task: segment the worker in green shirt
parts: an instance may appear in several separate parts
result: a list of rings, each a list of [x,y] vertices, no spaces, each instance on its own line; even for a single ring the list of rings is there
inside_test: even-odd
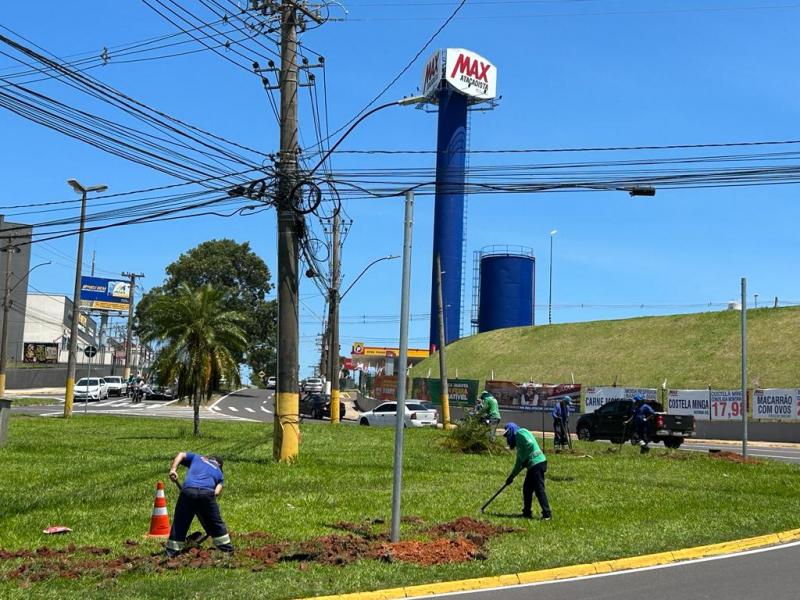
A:
[[[551,521],[552,515],[545,489],[545,474],[547,470],[547,459],[531,432],[513,423],[508,423],[505,428],[504,436],[510,448],[516,450],[516,462],[506,481],[506,486],[511,485],[515,477],[525,468],[527,472],[523,486],[523,506],[522,517],[527,518],[532,518],[531,505],[534,492],[541,509],[541,521]]]
[[[495,397],[489,392],[485,390],[480,395],[481,410],[482,416],[486,421],[490,428],[490,435],[491,439],[494,439],[496,435],[496,429],[501,419],[498,403]]]

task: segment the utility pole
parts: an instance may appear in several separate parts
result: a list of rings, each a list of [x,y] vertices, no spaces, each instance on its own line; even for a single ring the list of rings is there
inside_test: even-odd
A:
[[[278,165],[278,185],[277,204],[278,226],[278,369],[275,399],[275,415],[273,439],[273,458],[278,461],[291,462],[297,458],[299,447],[299,331],[298,218],[294,210],[292,192],[297,177],[297,155],[298,135],[297,112],[298,82],[297,49],[297,19],[296,4],[290,0],[283,0],[280,5],[281,32],[279,85],[280,97],[280,147]]]
[[[443,292],[441,262],[440,256],[437,252],[436,259],[437,303],[438,307],[438,321],[440,345],[439,350],[440,376],[440,385],[441,389],[440,394],[442,409],[443,428],[447,429],[450,424],[449,395],[449,385],[447,375],[445,345],[447,340],[446,335],[444,319]]]
[[[134,316],[134,303],[136,280],[146,276],[141,274],[123,272],[122,277],[128,277],[130,281],[129,294],[129,303],[125,353],[125,364],[123,372],[123,379],[127,381],[131,374],[132,340],[132,332]]]
[[[8,322],[10,310],[10,296],[11,256],[12,252],[20,252],[19,248],[12,245],[10,243],[1,249],[5,254],[5,280],[3,302],[3,310],[2,333],[0,333],[0,399],[5,398],[5,392],[7,361],[8,328]]]
[[[98,185],[87,187],[82,186],[78,181],[71,179],[66,182],[78,193],[82,196],[76,263],[72,313],[70,333],[64,412],[63,416],[68,419],[72,414],[77,356],[77,345],[80,305],[81,279],[86,212],[87,194],[91,192],[102,192],[108,189],[106,185]]]
[[[741,277],[741,297],[742,301],[741,312],[741,368],[742,420],[742,454],[745,459],[748,455],[748,409],[747,386],[747,283],[746,278]]]
[[[339,391],[339,315],[340,287],[340,218],[338,210],[333,217],[332,244],[331,285],[329,295],[329,322],[328,357],[329,361],[328,376],[331,388],[330,397],[330,418],[332,425],[340,422]]]

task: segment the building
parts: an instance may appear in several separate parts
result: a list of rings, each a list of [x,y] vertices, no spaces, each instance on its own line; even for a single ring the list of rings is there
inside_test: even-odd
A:
[[[367,346],[362,342],[356,342],[352,344],[350,360],[346,361],[344,366],[350,370],[358,370],[372,374],[381,373],[392,376],[395,372],[396,364],[399,354],[399,348],[379,347]],[[418,349],[408,348],[408,365],[412,366],[428,357],[431,353],[426,349]]]
[[[2,275],[0,282],[0,298],[5,298],[6,292],[6,286],[8,286],[9,313],[6,352],[10,360],[18,359],[22,356],[24,327],[27,300],[28,276],[30,269],[31,248],[30,244],[32,230],[30,225],[22,224],[6,221],[4,216],[0,214],[0,271]],[[0,309],[0,327],[2,327],[3,311]]]
[[[23,362],[50,362],[67,363],[73,304],[72,300],[62,295],[39,293],[30,293],[28,299],[24,322],[24,335]],[[82,350],[90,345],[97,345],[98,329],[96,321],[83,313],[79,313],[78,338],[78,355],[77,359],[79,363],[88,361]],[[110,359],[104,362],[110,363]]]

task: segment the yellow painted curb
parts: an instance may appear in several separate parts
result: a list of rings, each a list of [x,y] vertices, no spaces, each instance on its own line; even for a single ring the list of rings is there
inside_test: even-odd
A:
[[[437,594],[485,589],[560,580],[674,563],[683,561],[744,551],[762,547],[800,540],[800,528],[788,531],[679,550],[591,563],[504,575],[435,583],[373,591],[313,597],[313,600],[395,600],[405,598],[413,598]]]

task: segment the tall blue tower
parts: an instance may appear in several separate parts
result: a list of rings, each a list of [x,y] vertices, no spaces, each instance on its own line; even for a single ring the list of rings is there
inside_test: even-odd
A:
[[[431,297],[430,348],[438,348],[440,344],[438,325],[438,306],[436,256],[440,257],[445,331],[445,345],[460,337],[463,269],[466,156],[467,148],[467,111],[472,104],[492,103],[496,95],[497,75],[495,67],[484,58],[466,49],[452,48],[438,51],[426,62],[421,91],[430,103],[438,105],[437,149]]]

